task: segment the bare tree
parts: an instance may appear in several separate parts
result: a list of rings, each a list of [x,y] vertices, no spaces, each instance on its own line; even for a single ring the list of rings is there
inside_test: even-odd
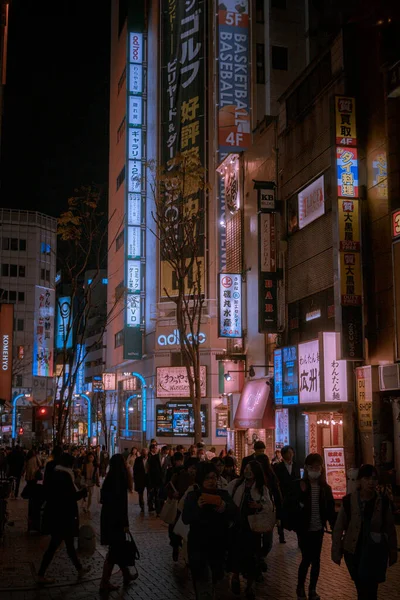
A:
[[[110,449],[111,443],[111,422],[115,419],[115,415],[117,406],[117,394],[113,393],[110,398],[105,391],[98,393],[98,398],[99,416],[101,428],[103,435],[104,439],[104,443],[107,451],[111,450]]]
[[[200,352],[199,337],[203,307],[205,300],[204,292],[205,288],[204,249],[205,244],[204,227],[204,195],[206,191],[205,172],[196,153],[190,152],[175,157],[164,169],[151,164],[152,181],[151,185],[154,202],[153,218],[157,227],[153,233],[159,239],[161,260],[168,264],[175,278],[175,292],[164,288],[164,293],[176,306],[176,317],[183,363],[186,368],[190,396],[194,414],[194,432],[195,442],[200,441],[202,436],[201,413],[201,399]]]
[[[82,186],[76,192],[76,196],[68,199],[68,210],[62,213],[58,221],[59,250],[58,254],[61,261],[61,275],[63,284],[67,286],[70,309],[63,322],[62,348],[58,348],[56,359],[56,374],[57,388],[54,404],[54,435],[56,444],[63,441],[70,418],[78,375],[90,350],[102,342],[105,329],[123,308],[121,298],[116,298],[111,308],[97,305],[95,299],[95,285],[102,285],[100,271],[107,265],[107,236],[109,220],[102,208],[104,201],[103,191],[99,186]],[[84,339],[88,337],[90,320],[100,313],[105,315],[90,347],[85,346]],[[92,273],[92,283],[85,286],[85,274],[90,269]],[[115,236],[117,236],[124,224],[121,223]],[[92,435],[88,430],[88,440]]]

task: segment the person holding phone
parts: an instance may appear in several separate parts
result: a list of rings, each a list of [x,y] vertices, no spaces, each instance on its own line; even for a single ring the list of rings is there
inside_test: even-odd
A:
[[[183,523],[190,526],[188,538],[188,557],[195,590],[196,598],[204,600],[213,598],[213,588],[216,583],[223,578],[228,544],[228,529],[237,516],[238,510],[232,499],[226,490],[217,489],[218,475],[215,465],[210,462],[199,465],[197,476],[198,488],[187,495],[183,509],[182,517]]]

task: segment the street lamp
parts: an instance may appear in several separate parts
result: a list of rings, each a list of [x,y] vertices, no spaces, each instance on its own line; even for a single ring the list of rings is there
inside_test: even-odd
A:
[[[16,427],[17,407],[17,402],[20,398],[24,397],[28,398],[31,397],[31,393],[22,393],[15,396],[12,401],[12,444],[14,447],[16,437],[17,437]]]

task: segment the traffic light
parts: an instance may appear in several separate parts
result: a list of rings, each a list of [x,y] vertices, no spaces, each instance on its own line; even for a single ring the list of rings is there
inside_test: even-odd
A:
[[[18,432],[20,436],[24,434],[24,428],[22,427],[20,427],[18,431]]]
[[[40,421],[41,419],[42,421],[51,419],[52,413],[52,408],[46,406],[42,406],[40,407],[36,407],[35,410],[35,419]]]

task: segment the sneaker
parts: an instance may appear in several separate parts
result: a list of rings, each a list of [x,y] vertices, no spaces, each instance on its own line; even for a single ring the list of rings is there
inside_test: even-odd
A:
[[[231,590],[233,594],[239,596],[240,594],[240,580],[237,578],[232,578],[231,581]]]
[[[297,588],[296,592],[297,594],[297,600],[307,600],[304,587],[302,588]]]
[[[320,597],[316,591],[316,589],[311,589],[310,587],[309,592],[309,600],[321,600]]]
[[[37,576],[36,579],[36,581],[38,585],[50,585],[55,583],[55,579],[49,578],[42,576]]]
[[[90,572],[91,568],[91,566],[89,565],[86,567],[81,568],[78,572],[78,578],[80,579],[86,575],[86,574]]]

